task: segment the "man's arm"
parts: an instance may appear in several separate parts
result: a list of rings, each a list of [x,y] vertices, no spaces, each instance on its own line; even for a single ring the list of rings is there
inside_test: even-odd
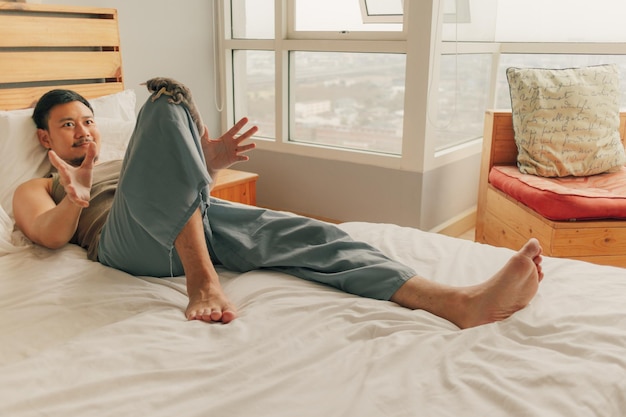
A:
[[[52,178],[34,179],[19,186],[14,193],[13,202],[13,211],[17,226],[29,239],[36,243],[51,249],[59,248],[69,242],[76,231],[79,218],[83,208],[89,206],[93,169],[96,153],[96,146],[92,141],[88,146],[85,158],[79,167],[75,167],[62,160],[54,151],[49,151],[49,157],[52,164],[58,170],[60,177],[60,183],[64,188],[66,195],[57,206],[52,197]]]
[[[13,200],[13,211],[17,226],[31,241],[51,249],[59,248],[69,242],[76,230],[82,208],[71,202],[67,196],[57,206],[51,196],[52,178],[42,178],[29,181],[19,186],[15,192]]]

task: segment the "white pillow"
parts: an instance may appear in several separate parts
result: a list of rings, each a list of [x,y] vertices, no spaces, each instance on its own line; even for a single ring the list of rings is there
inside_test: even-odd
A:
[[[135,107],[136,109],[136,96],[134,90],[126,90],[122,92],[93,99],[89,101],[94,110],[95,120],[101,135],[101,148],[98,161],[103,162],[111,160],[123,159],[127,146],[135,126],[136,118]]]
[[[23,110],[0,111],[0,206],[12,218],[12,200],[14,191],[20,184],[33,178],[42,177],[50,171],[51,167],[46,151],[38,142],[35,125],[31,118],[33,109],[21,109]],[[100,129],[102,145],[102,152],[101,161],[123,158],[124,152],[133,130],[135,121],[135,109],[136,97],[134,91],[126,90],[122,92],[90,100],[94,110],[96,123]]]
[[[13,233],[14,226],[14,222],[0,206],[0,256],[19,251],[28,247],[29,245],[26,240],[14,238],[14,237],[22,234],[18,232]]]
[[[99,155],[99,162],[123,159],[126,151],[127,146],[135,126],[135,120],[129,121],[121,121],[123,120],[96,116],[95,120],[101,135],[101,147]]]
[[[128,122],[135,122],[136,118],[135,110],[136,106],[136,95],[134,90],[125,90],[121,92],[88,100],[93,107],[95,116],[113,119],[117,119]]]
[[[31,118],[33,109],[24,109],[11,111],[0,111],[0,205],[11,217],[12,213],[12,199],[15,189],[22,183],[33,178],[44,176],[50,169],[50,164],[47,157],[47,152],[40,144],[37,138],[35,125]]]

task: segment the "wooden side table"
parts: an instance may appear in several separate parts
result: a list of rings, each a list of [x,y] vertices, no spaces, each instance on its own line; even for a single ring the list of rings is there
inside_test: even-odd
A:
[[[256,205],[256,182],[259,176],[258,174],[228,169],[224,169],[219,172],[211,190],[211,196],[235,202],[252,205]]]

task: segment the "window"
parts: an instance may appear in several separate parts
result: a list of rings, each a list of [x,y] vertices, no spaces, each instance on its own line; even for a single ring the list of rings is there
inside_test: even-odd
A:
[[[274,39],[274,0],[231,0],[231,16],[232,37],[236,39]]]
[[[402,31],[402,2],[398,0],[295,0],[295,31],[328,31],[347,34],[352,31]]]
[[[346,148],[394,154],[400,154],[401,150],[405,76],[405,54],[319,52],[294,51],[290,54],[291,80],[291,118],[290,140],[298,142],[306,142]]]
[[[495,107],[503,109],[510,109],[511,106],[508,82],[506,78],[506,69],[510,67],[564,68],[579,67],[594,65],[609,64],[617,64],[622,74],[626,74],[626,55],[608,55],[574,54],[503,54],[500,58],[500,62],[496,84],[496,89],[497,93]],[[626,83],[622,82],[620,86],[621,92],[621,102],[623,106],[626,102]]]
[[[626,26],[620,23],[620,18],[626,10],[626,3],[620,0],[599,0],[595,2],[579,0],[468,0],[468,11],[463,12],[464,18],[453,21],[451,6],[459,6],[458,2],[443,3],[442,44],[437,95],[431,95],[430,103],[437,102],[437,117],[428,116],[435,125],[436,149],[441,150],[462,142],[464,138],[457,135],[475,137],[482,134],[479,129],[483,122],[483,111],[472,111],[476,108],[490,108],[505,109],[510,108],[510,98],[506,76],[506,69],[513,66],[518,67],[562,68],[615,63],[626,73],[626,52],[622,42],[626,41]],[[622,83],[622,97],[626,98],[626,83]]]
[[[399,0],[360,0],[361,17],[364,23],[402,23],[403,9],[403,1]]]
[[[224,43],[230,102],[227,107],[229,123],[246,114],[260,126],[260,145],[287,152],[299,152],[355,161],[367,152],[367,163],[395,166],[401,161],[402,166],[416,169],[443,164],[452,153],[477,152],[476,142],[482,135],[485,108],[509,108],[510,102],[504,70],[510,66],[561,67],[616,63],[626,72],[626,27],[620,20],[626,9],[624,0],[550,0],[452,0],[407,2],[402,0],[231,0],[226,16],[227,32]],[[422,28],[430,28],[431,39],[421,41],[429,35]],[[431,55],[429,41],[435,48]]]
[[[623,23],[623,17],[626,10],[626,3],[622,0],[549,0],[499,0],[497,10],[497,28],[495,40],[499,42],[626,42],[626,27]],[[531,24],[533,30],[528,30]]]
[[[437,98],[437,106],[431,105],[428,109],[436,109],[436,118],[433,114],[435,110],[429,111],[428,121],[434,126],[436,141],[436,150],[441,151],[469,141],[481,138],[483,134],[484,114],[486,108],[491,107],[489,101],[490,93],[492,54],[449,54],[441,56]],[[431,103],[436,101],[431,99]]]
[[[229,86],[227,111],[229,125],[244,115],[260,127],[255,139],[258,146],[295,153],[330,152],[348,159],[402,157],[404,130],[406,58],[406,38],[402,16],[403,0],[365,0],[231,0],[225,14],[227,35],[223,40]],[[400,18],[393,22],[379,22],[363,19],[362,8],[364,2],[373,14],[399,13]],[[275,17],[282,14],[286,17],[277,23]],[[397,164],[396,160],[382,164]]]
[[[239,50],[233,52],[233,65],[236,69],[233,85],[234,105],[234,112],[236,121],[245,116],[260,129],[257,137],[266,138],[275,138],[275,63],[273,51],[250,50]]]

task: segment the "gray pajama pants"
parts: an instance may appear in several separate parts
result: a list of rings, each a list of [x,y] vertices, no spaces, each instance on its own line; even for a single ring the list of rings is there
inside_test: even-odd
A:
[[[416,274],[411,268],[390,259],[366,243],[355,241],[336,226],[307,218],[229,202],[209,197],[209,189],[212,181],[207,172],[197,130],[185,106],[168,103],[166,95],[153,102],[149,99],[139,113],[136,127],[123,162],[118,187],[109,216],[102,232],[99,244],[98,258],[101,263],[137,275],[161,277],[184,275],[184,269],[174,247],[174,241],[193,213],[200,207],[203,217],[206,241],[213,263],[240,272],[263,268],[281,271],[304,279],[329,285],[360,296],[387,300],[409,278]]]

